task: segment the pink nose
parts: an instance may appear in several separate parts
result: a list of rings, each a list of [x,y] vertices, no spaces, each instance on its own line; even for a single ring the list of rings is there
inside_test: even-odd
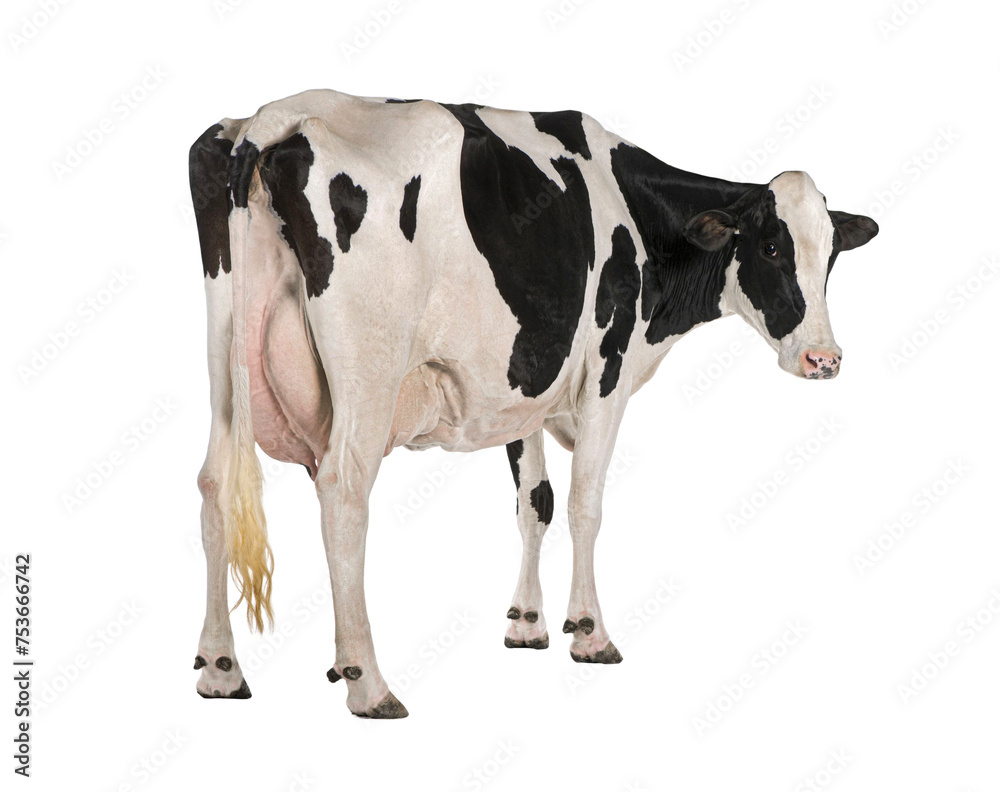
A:
[[[804,377],[812,379],[830,379],[837,375],[841,358],[841,354],[836,354],[829,350],[817,349],[807,349],[800,357]]]

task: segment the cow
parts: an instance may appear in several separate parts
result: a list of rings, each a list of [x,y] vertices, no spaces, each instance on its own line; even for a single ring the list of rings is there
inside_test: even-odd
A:
[[[681,336],[719,317],[737,313],[776,351],[780,368],[798,377],[823,380],[838,374],[842,355],[831,330],[825,298],[827,280],[838,254],[867,243],[879,229],[868,217],[831,210],[806,172],[783,172],[765,184],[736,183],[678,170],[609,131],[580,111],[520,112],[468,104],[358,97],[316,89],[265,105],[252,118],[223,120],[207,129],[190,148],[189,172],[207,292],[211,425],[207,455],[198,477],[208,589],[206,615],[197,650],[198,691],[203,697],[248,698],[251,694],[235,654],[227,596],[227,568],[235,581],[252,630],[274,620],[270,600],[273,565],[261,502],[262,478],[254,443],[273,459],[304,465],[316,486],[333,595],[336,653],[327,678],[346,681],[348,710],[369,719],[407,716],[378,669],[366,608],[363,578],[369,495],[383,457],[397,447],[467,451],[505,445],[515,484],[523,555],[504,642],[507,647],[545,649],[549,642],[538,572],[541,541],[553,514],[554,495],[545,471],[543,429],[573,454],[568,513],[573,546],[571,593],[564,624],[574,662],[613,664],[622,660],[603,622],[594,577],[594,545],[601,522],[602,490],[624,408]]]

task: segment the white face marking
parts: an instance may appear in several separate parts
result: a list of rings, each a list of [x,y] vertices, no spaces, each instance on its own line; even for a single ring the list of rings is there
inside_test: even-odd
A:
[[[803,375],[801,356],[808,350],[820,350],[841,357],[841,351],[834,338],[827,309],[825,289],[829,259],[832,253],[834,228],[823,197],[808,174],[799,171],[784,172],[768,184],[774,195],[777,215],[786,225],[793,242],[795,255],[796,278],[806,306],[804,319],[792,332],[777,342],[780,367],[796,375]]]

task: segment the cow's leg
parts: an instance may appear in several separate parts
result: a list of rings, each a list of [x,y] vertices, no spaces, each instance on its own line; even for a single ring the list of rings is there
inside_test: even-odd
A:
[[[208,350],[212,420],[207,456],[198,477],[198,483],[203,499],[201,515],[202,540],[207,562],[207,608],[194,665],[201,673],[197,685],[197,692],[204,697],[249,698],[250,692],[236,658],[228,605],[228,555],[221,499],[228,474],[231,454],[232,384],[230,369],[230,352],[232,341],[231,287],[230,276],[221,272],[214,278],[206,278],[209,323]]]
[[[364,578],[366,540],[369,518],[369,495],[387,449],[397,398],[408,361],[410,325],[399,328],[396,311],[383,312],[381,303],[365,295],[365,281],[351,282],[351,274],[365,270],[359,266],[338,282],[335,297],[310,300],[306,309],[314,335],[317,351],[327,377],[333,409],[330,433],[315,480],[321,511],[321,528],[330,571],[335,620],[336,658],[327,675],[330,682],[346,681],[348,709],[357,716],[376,718],[402,718],[409,713],[389,690],[377,663],[365,601]],[[420,319],[415,311],[412,325]]]
[[[545,469],[542,431],[538,430],[527,438],[507,445],[507,452],[517,491],[518,526],[523,540],[522,562],[516,590],[507,615],[510,620],[504,642],[508,648],[522,648],[544,649],[548,647],[549,639],[542,608],[542,596],[539,577],[539,563],[542,539],[553,515],[553,494]]]
[[[603,493],[607,469],[611,459],[628,389],[620,384],[608,397],[585,396],[573,456],[568,518],[573,545],[573,568],[570,599],[563,632],[572,633],[571,655],[576,662],[602,663],[619,663],[623,658],[611,641],[603,621],[597,595],[594,571],[594,548],[601,521]]]
[[[390,429],[397,388],[366,380],[356,393],[371,396],[361,405],[351,406],[344,389],[334,385],[331,390],[335,408],[330,440],[317,474],[316,486],[321,506],[322,531],[330,570],[335,616],[336,661],[327,674],[332,683],[344,677],[348,689],[347,706],[355,715],[376,718],[398,718],[407,716],[407,710],[390,691],[380,672],[376,659],[366,607],[364,589],[365,546],[369,515],[369,495],[381,461]]]

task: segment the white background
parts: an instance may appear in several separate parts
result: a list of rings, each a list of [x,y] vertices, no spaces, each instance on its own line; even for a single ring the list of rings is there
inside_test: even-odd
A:
[[[988,3],[796,3],[786,0],[693,4],[613,3],[305,2],[50,3],[16,0],[3,7],[4,190],[0,191],[0,255],[3,261],[4,506],[0,607],[10,660],[15,553],[31,552],[34,692],[32,779],[19,785],[43,790],[378,789],[797,790],[812,777],[819,789],[998,790],[1000,619],[997,514],[996,237],[996,6]],[[502,641],[520,555],[512,482],[502,448],[466,455],[394,453],[386,460],[373,495],[367,569],[368,604],[381,669],[412,715],[399,722],[359,721],[344,706],[345,688],[325,681],[334,653],[331,605],[314,489],[301,468],[269,463],[265,501],[275,559],[274,599],[281,637],[249,636],[241,611],[233,616],[238,654],[254,695],[250,701],[203,701],[192,666],[204,610],[204,559],[199,546],[199,470],[210,429],[202,272],[187,186],[187,148],[218,118],[247,116],[265,102],[313,87],[537,110],[580,109],[671,164],[705,174],[765,181],[785,169],[807,169],[833,208],[873,215],[882,231],[869,246],[840,256],[829,284],[830,313],[845,359],[838,380],[798,381],[778,369],[774,353],[732,317],[684,339],[626,412],[597,548],[597,576],[606,622],[626,660],[613,668],[575,665],[560,629],[568,596],[571,550],[565,519],[569,456],[549,440],[547,457],[558,506],[541,567],[552,646],[545,652],[505,650]],[[3,773],[10,779],[15,718],[3,707]],[[882,558],[859,570],[872,541],[883,543]],[[951,643],[944,669],[926,666]],[[909,516],[909,527],[895,539],[888,527]],[[730,527],[744,500],[745,525]]]

